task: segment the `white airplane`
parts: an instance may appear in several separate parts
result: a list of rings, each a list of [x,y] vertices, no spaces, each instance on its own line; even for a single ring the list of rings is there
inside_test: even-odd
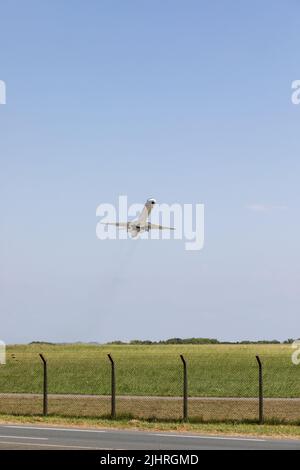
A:
[[[121,229],[126,229],[130,234],[132,238],[136,238],[140,233],[144,232],[148,232],[153,229],[164,230],[176,230],[171,227],[166,227],[159,225],[150,223],[148,219],[153,208],[156,203],[156,199],[150,198],[146,202],[144,208],[136,220],[125,222],[112,223],[108,222],[103,224],[108,225],[112,225],[116,226]]]

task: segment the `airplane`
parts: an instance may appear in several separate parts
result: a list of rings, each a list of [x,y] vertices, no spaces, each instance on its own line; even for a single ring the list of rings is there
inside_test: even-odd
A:
[[[116,226],[121,229],[126,229],[129,234],[130,234],[132,238],[137,238],[140,233],[147,232],[154,229],[161,230],[176,230],[172,227],[166,227],[159,225],[150,223],[148,219],[156,203],[156,200],[152,198],[148,198],[146,202],[142,211],[136,220],[125,222],[109,223],[111,222],[104,223],[102,224],[108,225],[112,225]]]

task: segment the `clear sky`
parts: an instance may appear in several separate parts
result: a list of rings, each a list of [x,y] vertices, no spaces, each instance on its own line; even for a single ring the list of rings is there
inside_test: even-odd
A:
[[[133,0],[0,0],[0,78],[7,84],[7,105],[0,105],[0,291],[1,339],[10,343],[37,340],[62,341],[98,341],[199,336],[229,340],[300,337],[300,232],[299,209],[300,107],[291,104],[291,82],[300,78],[299,44],[300,9],[299,0],[232,1]],[[201,252],[186,252],[182,241],[98,241],[95,235],[97,206],[103,202],[116,203],[120,194],[128,195],[129,203],[144,202],[148,196],[165,203],[205,203],[205,246]]]

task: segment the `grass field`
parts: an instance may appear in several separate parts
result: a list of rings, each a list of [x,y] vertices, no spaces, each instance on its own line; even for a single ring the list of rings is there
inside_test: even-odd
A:
[[[110,368],[106,353],[111,353],[116,363],[117,385],[117,393],[123,395],[152,396],[182,396],[182,365],[179,355],[183,354],[188,362],[189,395],[193,397],[256,397],[258,389],[257,380],[258,373],[255,355],[260,356],[264,366],[264,389],[266,397],[300,398],[300,366],[292,365],[291,356],[293,351],[289,345],[160,345],[148,346],[114,345],[110,346],[84,345],[17,345],[7,347],[7,364],[0,367],[0,393],[40,393],[42,389],[42,368],[39,352],[43,353],[48,360],[49,393],[107,395],[110,391]]]
[[[117,395],[117,414],[119,418],[174,421],[182,419],[182,404],[183,370],[180,354],[184,355],[188,365],[189,419],[199,422],[258,421],[258,368],[255,356],[259,355],[264,366],[265,418],[268,422],[300,422],[300,368],[292,364],[291,357],[292,349],[285,345],[160,345],[149,346],[129,345],[98,346],[94,345],[52,345],[40,344],[25,346],[9,346],[7,350],[7,364],[0,367],[0,414],[23,415],[39,415],[42,411],[43,368],[39,353],[46,357],[48,366],[48,413],[53,416],[103,418],[110,416],[110,364],[106,354],[111,353],[116,363]]]

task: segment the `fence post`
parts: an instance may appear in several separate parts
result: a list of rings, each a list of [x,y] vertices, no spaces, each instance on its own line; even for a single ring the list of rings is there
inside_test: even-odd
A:
[[[264,420],[264,406],[263,387],[263,367],[259,356],[256,356],[256,359],[258,363],[259,369],[259,424],[263,424]]]
[[[180,355],[183,365],[183,419],[185,422],[188,421],[188,383],[187,368],[187,364],[185,358],[182,356],[184,355]]]
[[[111,355],[112,354],[108,354],[108,357],[110,361],[111,365],[111,417],[112,419],[116,419],[116,380],[115,367],[115,363]]]
[[[43,415],[46,416],[47,416],[48,412],[48,386],[47,367],[47,362],[45,358],[42,354],[39,354],[40,357],[43,363]]]

